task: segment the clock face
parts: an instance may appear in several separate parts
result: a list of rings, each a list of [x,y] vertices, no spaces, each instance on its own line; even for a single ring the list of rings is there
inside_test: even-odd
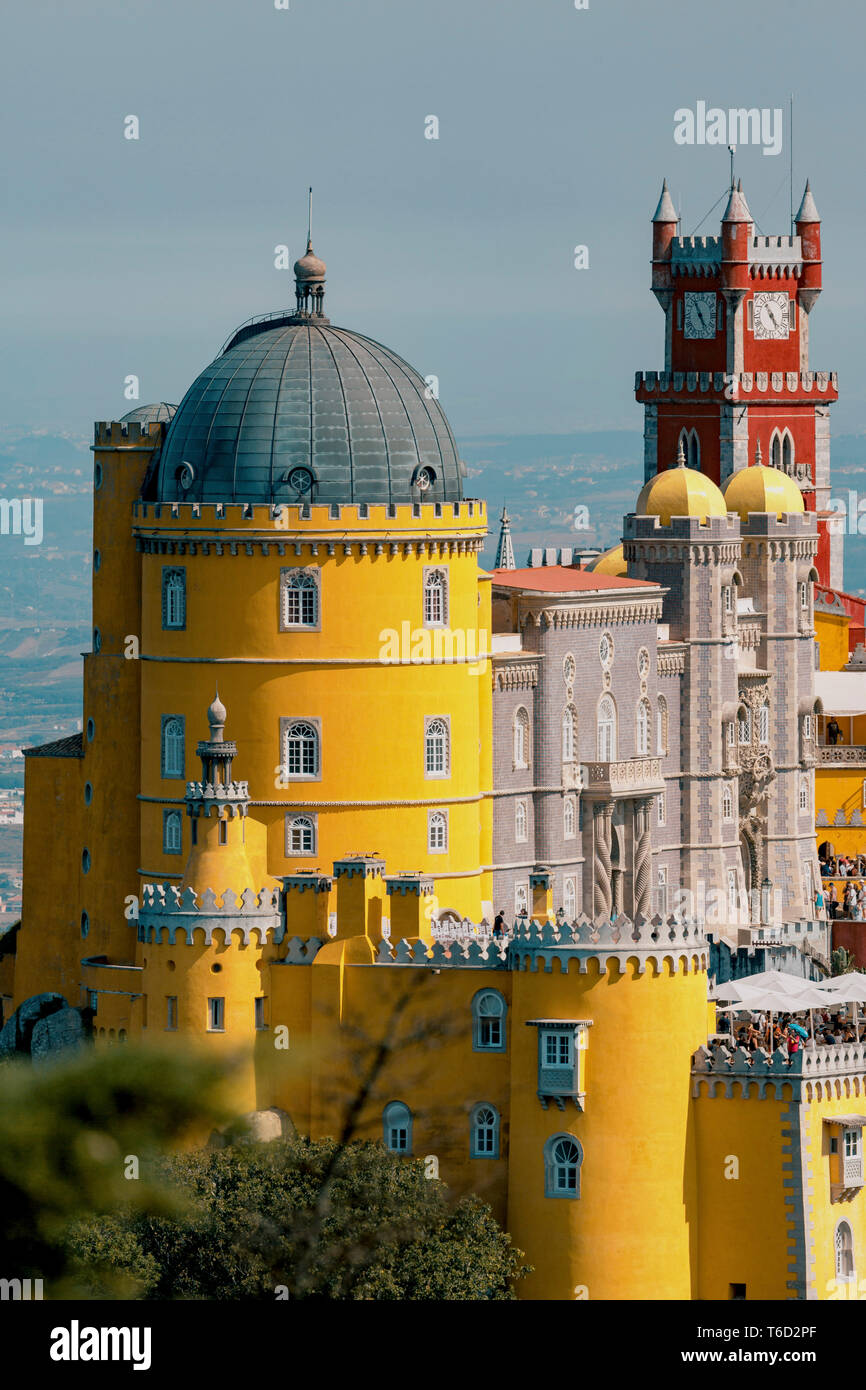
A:
[[[789,336],[789,296],[783,292],[760,292],[754,295],[754,334],[756,339],[783,339]]]
[[[716,333],[716,296],[714,292],[687,292],[684,296],[684,337],[688,339],[713,339]]]
[[[604,634],[601,639],[599,645],[599,657],[602,666],[607,669],[612,661],[613,653],[613,644],[612,639],[609,634]]]

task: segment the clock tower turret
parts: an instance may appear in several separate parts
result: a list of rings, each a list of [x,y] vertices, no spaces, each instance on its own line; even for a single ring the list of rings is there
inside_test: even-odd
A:
[[[645,409],[644,476],[649,481],[681,447],[689,467],[702,471],[720,485],[753,460],[758,446],[766,463],[785,472],[801,489],[806,510],[818,512],[819,548],[817,566],[821,584],[839,588],[842,583],[842,536],[827,533],[826,516],[830,494],[829,455],[829,408],[838,398],[835,373],[813,371],[809,366],[808,318],[821,290],[820,218],[808,182],[796,218],[794,235],[758,235],[741,183],[731,186],[718,236],[678,236],[674,207],[665,183],[653,220],[652,291],[666,315],[665,370],[637,373],[636,396]]]

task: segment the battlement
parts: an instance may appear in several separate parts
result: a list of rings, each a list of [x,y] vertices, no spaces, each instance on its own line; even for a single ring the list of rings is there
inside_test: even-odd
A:
[[[276,539],[294,532],[332,534],[341,540],[347,530],[371,533],[411,531],[415,537],[425,525],[432,537],[458,530],[487,535],[487,513],[485,501],[465,499],[459,502],[403,503],[308,503],[304,504],[221,502],[202,503],[193,501],[163,502],[135,501],[132,507],[133,520],[139,525],[204,533],[218,526],[220,531],[271,532]],[[140,427],[112,425],[112,430],[136,429]]]
[[[642,400],[646,395],[695,394],[719,395],[725,400],[736,399],[742,394],[772,397],[804,393],[831,401],[838,399],[838,377],[836,372],[746,372],[733,375],[719,372],[691,372],[637,371],[635,377],[635,391]]]
[[[279,944],[285,933],[285,925],[281,911],[279,889],[262,888],[258,894],[247,888],[240,897],[229,889],[224,890],[220,903],[210,887],[198,895],[191,887],[181,892],[176,884],[143,884],[137,940],[151,944],[176,944],[177,932],[183,932],[187,945],[193,945],[195,931],[203,931],[205,944],[212,944],[214,930],[220,930],[227,944],[234,931],[241,930],[245,944],[249,944],[252,930],[257,932],[260,946],[267,941]]]
[[[778,235],[776,236],[755,236],[749,241],[748,254],[752,275],[775,272],[777,276],[782,274],[798,276],[802,272],[803,252],[801,236],[795,235]]]
[[[672,915],[664,918],[657,914],[652,919],[639,915],[632,919],[621,915],[614,920],[604,917],[592,919],[582,916],[571,923],[522,919],[517,922],[509,951],[509,959],[513,968],[536,970],[540,962],[549,973],[554,959],[558,959],[561,971],[567,971],[569,959],[578,959],[580,973],[585,973],[589,959],[598,959],[603,973],[608,959],[615,956],[622,973],[629,958],[637,956],[639,973],[644,973],[648,960],[659,964],[665,957],[673,959],[681,954],[692,955],[697,951],[700,969],[707,969],[709,948],[703,929],[698,923],[679,919]]]
[[[333,874],[335,878],[360,876],[366,878],[370,877],[383,876],[386,865],[384,860],[375,855],[359,855],[347,855],[342,859],[334,861],[333,868]]]
[[[823,1098],[815,1084],[819,1082],[822,1092],[826,1080],[854,1076],[866,1079],[866,1043],[841,1043],[820,1047],[810,1043],[791,1055],[783,1048],[770,1053],[763,1049],[751,1052],[741,1047],[731,1049],[718,1042],[710,1046],[701,1046],[692,1058],[693,1096],[700,1097],[702,1083],[707,1084],[709,1097],[764,1099],[770,1090],[773,1099],[783,1099],[783,1085],[791,1086],[794,1100]],[[827,1099],[834,1091],[827,1086]],[[803,1087],[807,1082],[809,1087],[804,1095]]]
[[[658,517],[629,514],[624,517],[623,541],[655,540],[712,541],[740,541],[740,518],[734,513],[728,513],[725,517],[712,516],[703,521],[699,517],[683,516],[673,516],[669,525],[665,526]]]
[[[689,276],[694,275],[708,276],[720,273],[723,255],[722,240],[721,236],[693,236],[689,237],[674,237],[671,243],[671,271],[673,275]]]
[[[190,816],[204,815],[208,819],[214,808],[219,815],[220,809],[225,809],[230,817],[245,815],[247,807],[241,803],[249,801],[249,786],[247,781],[233,781],[225,785],[198,781],[191,781],[186,784],[186,798],[188,803],[187,812]]]
[[[160,443],[166,432],[167,424],[161,421],[154,421],[146,423],[138,422],[99,421],[94,424],[94,444],[91,449],[100,449],[140,447],[153,448],[156,444]]]
[[[815,538],[817,545],[817,518],[814,512],[794,513],[783,513],[780,517],[774,512],[750,512],[746,520],[740,522],[742,538],[762,537],[788,539],[795,538]]]

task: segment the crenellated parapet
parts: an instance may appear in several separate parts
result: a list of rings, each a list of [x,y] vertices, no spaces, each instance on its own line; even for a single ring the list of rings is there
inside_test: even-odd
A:
[[[790,1086],[794,1101],[828,1098],[841,1094],[841,1084],[837,1092],[831,1084],[838,1078],[856,1078],[856,1095],[866,1083],[866,1042],[819,1046],[809,1045],[790,1055],[783,1047],[771,1053],[759,1048],[753,1053],[741,1047],[729,1048],[720,1043],[700,1047],[692,1058],[693,1096],[700,1097],[704,1087],[709,1098],[730,1098],[784,1099],[784,1086]]]
[[[137,421],[122,422],[114,421],[108,422],[95,422],[93,450],[107,450],[138,447],[152,448],[162,440],[167,428],[167,423],[160,421],[141,422]]]
[[[682,956],[696,960],[701,971],[708,968],[709,948],[703,929],[699,924],[672,916],[664,918],[657,914],[651,918],[637,914],[633,920],[622,915],[613,920],[609,916],[581,917],[570,923],[538,922],[527,918],[517,922],[509,948],[509,961],[513,969],[537,971],[540,964],[549,974],[556,959],[562,972],[568,972],[570,960],[578,960],[579,973],[586,973],[589,961],[597,960],[601,974],[606,971],[608,960],[616,959],[620,973],[624,973],[628,960],[637,958],[639,974],[645,972],[647,963],[652,961],[658,969],[665,958],[674,963]]]
[[[199,895],[190,887],[182,892],[175,884],[144,884],[138,924],[138,941],[149,944],[174,943],[181,932],[189,946],[195,944],[194,932],[204,932],[203,941],[210,946],[215,931],[222,932],[224,943],[229,943],[234,932],[241,931],[245,945],[251,942],[253,932],[258,933],[258,945],[281,943],[285,933],[285,921],[281,908],[279,889],[262,888],[258,894],[249,888],[240,896],[227,888],[218,903],[215,891],[209,888]]]
[[[187,814],[191,816],[202,815],[207,818],[215,808],[218,815],[223,810],[230,818],[236,815],[245,816],[249,799],[249,786],[247,781],[233,781],[225,785],[198,781],[186,783]]]
[[[376,965],[402,965],[427,967],[437,970],[445,968],[504,969],[510,968],[507,948],[491,938],[484,942],[476,940],[446,942],[438,940],[429,945],[420,940],[410,940],[403,938],[393,944],[383,939],[380,943],[375,960]]]
[[[664,396],[685,394],[718,397],[725,402],[745,396],[755,399],[762,398],[766,403],[775,398],[806,394],[812,398],[830,403],[838,399],[838,374],[834,372],[804,371],[800,372],[672,372],[656,370],[635,372],[635,391],[639,401]]]

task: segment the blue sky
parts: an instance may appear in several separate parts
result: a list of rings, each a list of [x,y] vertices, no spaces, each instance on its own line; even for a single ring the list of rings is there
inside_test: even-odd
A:
[[[795,91],[795,199],[808,173],[824,221],[825,293],[812,318],[812,366],[840,372],[839,434],[866,430],[862,320],[864,12],[846,0],[734,0],[715,8],[684,0],[592,0],[583,12],[568,0],[291,0],[288,12],[265,0],[23,0],[4,14],[0,59],[5,199],[0,409],[4,424],[91,434],[93,420],[124,414],[123,378],[140,376],[142,400],[177,400],[238,322],[291,301],[291,274],[273,269],[275,244],[303,251],[307,184],[315,187],[314,244],[329,266],[326,306],[334,321],[379,339],[440,380],[441,400],[458,436],[642,428],[632,392],[634,370],[661,366],[662,316],[649,292],[650,218],[666,174],[690,234],[727,184],[727,150],[674,143],[674,111],[697,105],[784,108]],[[753,212],[766,233],[788,232],[788,130],[778,158],[742,147],[736,161]],[[140,140],[123,139],[124,116],[139,116]],[[589,246],[589,270],[572,268],[576,244]],[[425,116],[439,117],[439,140],[424,139]],[[716,213],[701,230],[718,231]]]

